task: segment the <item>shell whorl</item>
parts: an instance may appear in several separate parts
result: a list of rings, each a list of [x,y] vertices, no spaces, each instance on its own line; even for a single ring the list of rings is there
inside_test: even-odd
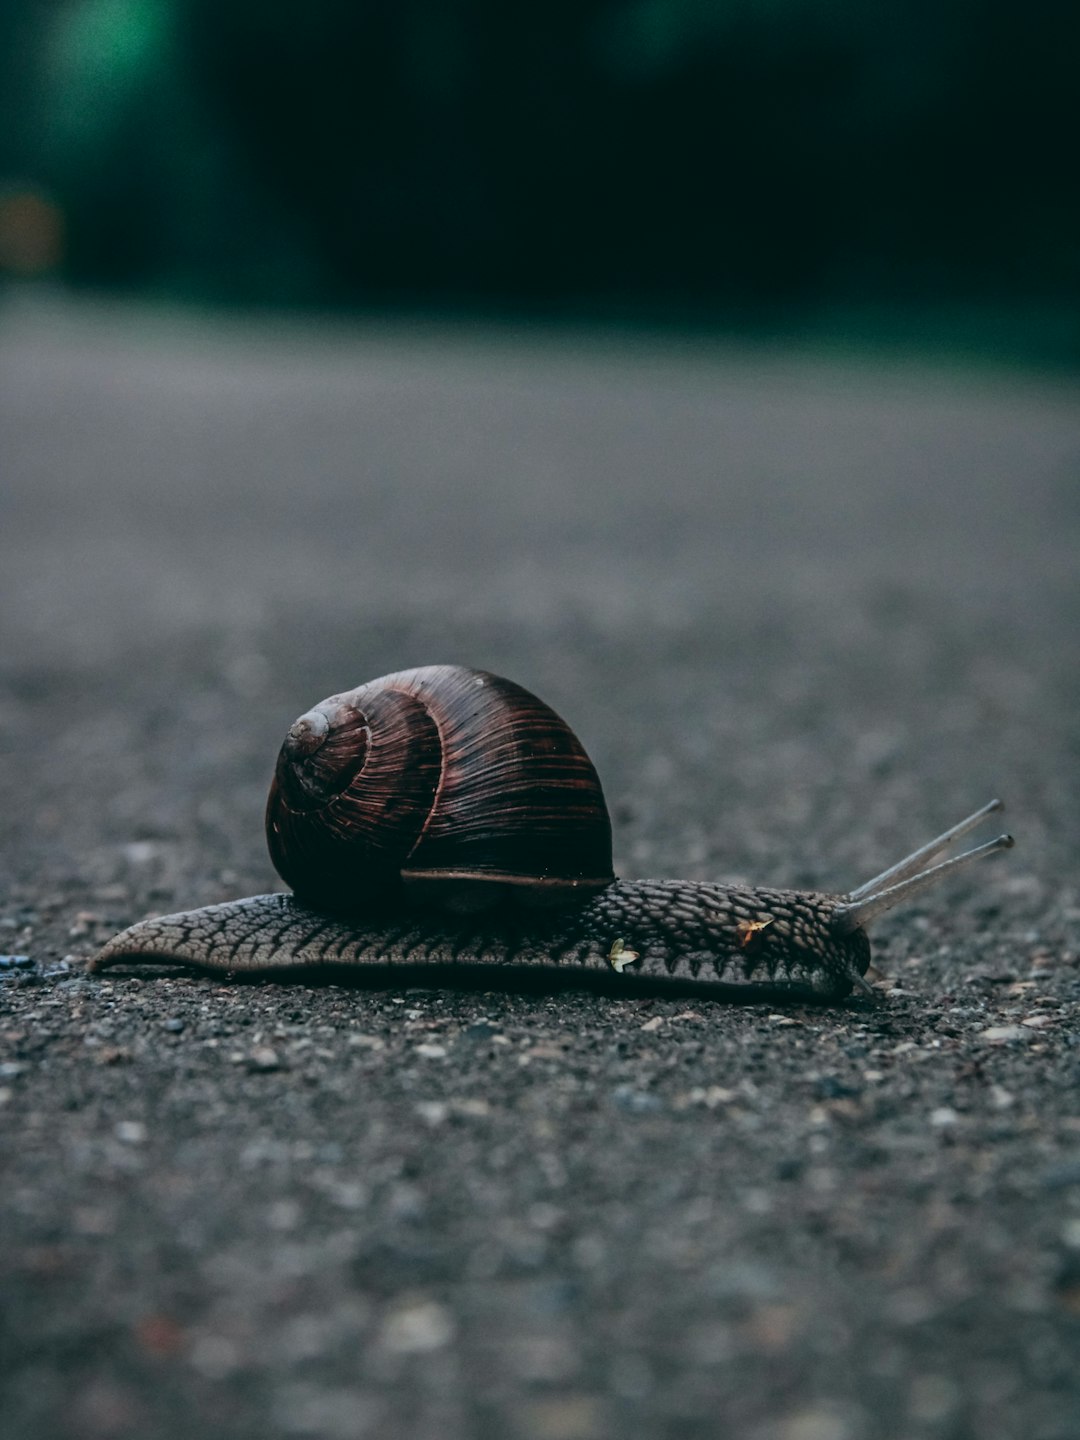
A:
[[[266,829],[271,858],[280,876],[306,901],[344,912],[390,898],[403,884],[422,891],[425,898],[457,908],[479,908],[510,895],[535,903],[595,893],[612,882],[611,828],[600,782],[589,758],[569,727],[544,703],[518,685],[485,672],[454,666],[433,666],[394,673],[321,702],[292,725],[280,752],[267,808]]]

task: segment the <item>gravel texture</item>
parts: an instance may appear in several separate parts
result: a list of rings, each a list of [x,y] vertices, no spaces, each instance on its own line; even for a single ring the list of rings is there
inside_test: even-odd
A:
[[[1080,1433],[1080,921],[1077,672],[1080,406],[1065,384],[710,347],[493,332],[228,323],[24,299],[0,313],[0,1411],[5,1439],[491,1437],[521,1440],[734,1436],[755,1440],[1074,1440]],[[878,998],[829,1008],[720,1005],[697,993],[599,995],[523,984],[470,989],[226,982],[175,972],[84,974],[94,946],[140,916],[272,889],[260,815],[276,746],[292,718],[322,696],[394,668],[455,659],[511,675],[571,719],[605,779],[621,872],[831,889],[853,886],[998,792],[1019,845],[874,927]]]

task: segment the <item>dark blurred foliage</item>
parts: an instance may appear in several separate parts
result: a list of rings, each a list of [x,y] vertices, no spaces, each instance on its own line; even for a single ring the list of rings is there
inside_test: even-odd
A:
[[[53,205],[64,236],[63,270],[72,281],[239,301],[519,307],[558,312],[695,317],[727,323],[847,307],[1009,307],[1040,315],[1080,352],[1080,195],[1075,151],[1080,133],[1080,7],[1075,0],[885,0],[545,0],[314,0],[302,7],[261,0],[6,0],[0,10],[0,184]]]

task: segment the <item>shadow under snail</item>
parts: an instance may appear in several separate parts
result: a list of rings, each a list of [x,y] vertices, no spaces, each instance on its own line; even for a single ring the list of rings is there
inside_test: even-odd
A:
[[[143,921],[115,936],[89,963],[93,971],[124,961],[182,964],[213,972],[267,974],[311,966],[500,966],[513,963],[587,972],[720,982],[718,993],[839,1000],[856,988],[868,991],[869,922],[971,860],[1013,845],[1007,834],[936,865],[930,863],[1002,805],[996,800],[848,894],[742,887],[681,880],[622,881],[613,876],[610,822],[599,779],[579,740],[554,712],[522,687],[492,674],[460,667],[431,666],[395,673],[322,701],[294,723],[281,748],[267,806],[266,828],[271,860],[294,894],[268,894]]]

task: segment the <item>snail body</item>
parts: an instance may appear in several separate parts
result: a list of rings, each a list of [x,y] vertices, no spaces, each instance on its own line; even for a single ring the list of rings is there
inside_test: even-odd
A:
[[[113,937],[91,961],[93,971],[130,960],[189,965],[211,972],[265,974],[316,966],[554,966],[575,974],[639,975],[715,982],[763,997],[793,994],[835,1001],[866,985],[869,921],[958,866],[1013,844],[1006,835],[935,866],[930,862],[1001,805],[996,801],[848,894],[723,886],[708,882],[619,880],[611,869],[611,827],[599,779],[585,751],[564,721],[528,691],[500,677],[461,667],[435,666],[400,672],[324,700],[293,724],[280,751],[267,807],[266,826],[271,859],[294,895],[264,895],[144,921]]]

